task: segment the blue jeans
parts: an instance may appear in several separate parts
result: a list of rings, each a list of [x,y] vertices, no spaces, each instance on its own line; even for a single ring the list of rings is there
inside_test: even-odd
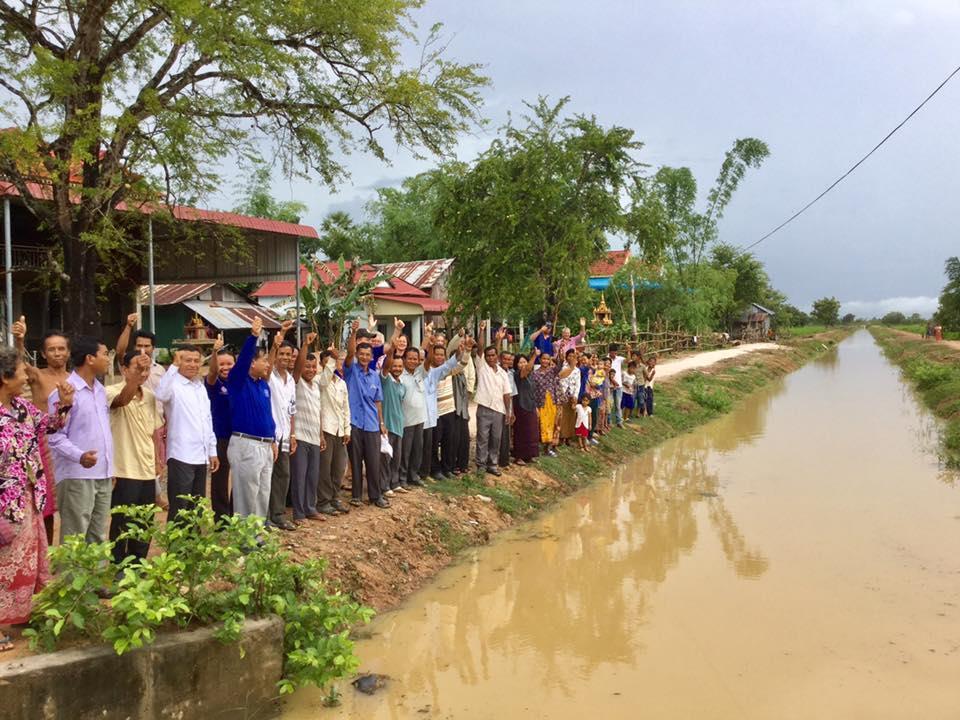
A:
[[[619,387],[612,389],[612,401],[613,407],[611,413],[611,421],[617,425],[622,425],[622,411],[621,406],[623,394],[623,387]]]

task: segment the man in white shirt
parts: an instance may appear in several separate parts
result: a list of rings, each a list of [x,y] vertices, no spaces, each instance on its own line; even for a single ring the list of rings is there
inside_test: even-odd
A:
[[[623,423],[621,406],[623,394],[622,382],[624,357],[619,355],[619,345],[616,343],[611,343],[608,348],[611,365],[611,369],[615,371],[610,379],[612,394],[612,402],[613,406],[611,414],[611,420],[615,423],[617,427],[623,428]]]
[[[197,499],[206,495],[207,464],[215,472],[219,467],[209,401],[200,373],[201,353],[196,347],[188,346],[175,351],[173,362],[164,375],[155,392],[157,400],[163,403],[167,427],[167,492],[169,507],[168,522],[174,521],[181,510],[192,507],[193,503],[186,495]]]
[[[296,384],[297,427],[299,435],[296,454],[291,457],[291,491],[294,522],[305,519],[324,520],[323,515],[317,512],[318,485],[320,474],[320,455],[326,444],[322,423],[322,399],[318,375],[318,359],[310,350],[317,336],[316,332],[307,333],[297,358],[294,362],[293,377]]]
[[[497,476],[501,475],[498,465],[498,458],[502,433],[505,427],[511,426],[513,422],[511,387],[506,371],[499,365],[497,348],[501,345],[506,331],[502,327],[495,336],[495,344],[484,349],[483,358],[474,358],[477,374],[477,386],[475,398],[478,405],[476,416],[477,435],[476,458],[478,469],[484,469],[487,473]],[[481,335],[486,325],[482,322],[480,328]]]
[[[296,452],[295,416],[296,412],[296,383],[292,373],[293,345],[285,341],[286,332],[292,327],[292,321],[284,321],[280,330],[275,337],[271,355],[271,363],[273,367],[269,380],[272,413],[276,428],[275,435],[279,450],[275,461],[271,478],[271,487],[267,525],[287,530],[295,530],[296,526],[285,517],[286,501],[290,483],[290,456]]]
[[[321,408],[325,447],[321,452],[317,498],[318,513],[326,515],[346,514],[350,508],[339,501],[338,494],[347,466],[347,447],[351,439],[351,417],[348,395],[345,381],[335,373],[338,367],[338,352],[332,347],[322,353],[320,359],[322,369],[318,379],[321,393]]]

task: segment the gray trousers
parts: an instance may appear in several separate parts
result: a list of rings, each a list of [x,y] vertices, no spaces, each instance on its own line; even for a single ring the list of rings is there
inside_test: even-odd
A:
[[[294,519],[303,519],[317,514],[317,499],[320,474],[320,446],[307,442],[299,441],[297,445],[297,452],[290,458],[291,474],[291,491]]]
[[[227,452],[231,467],[233,504],[234,513],[241,516],[256,516],[266,519],[268,511],[273,463],[272,444],[234,435],[230,440]]]
[[[318,508],[330,505],[337,498],[342,480],[345,474],[347,463],[347,447],[343,442],[343,437],[337,436],[324,432],[326,449],[319,454],[319,478],[316,502]]]
[[[393,451],[393,456],[389,458],[386,454],[381,454],[380,463],[380,490],[381,494],[386,492],[399,486],[400,482],[400,469],[402,454],[402,436],[391,433],[388,433],[388,439]]]
[[[352,499],[361,501],[362,497],[364,467],[367,484],[368,498],[372,503],[380,497],[379,485],[380,481],[380,433],[376,431],[364,431],[353,425],[351,429],[350,456],[352,472]]]
[[[87,543],[95,543],[107,541],[108,537],[112,491],[112,478],[94,479],[74,479],[66,478],[59,481],[56,486],[56,500],[61,522],[59,538],[61,545],[66,535],[83,534]]]
[[[418,472],[423,452],[423,423],[404,427],[401,445],[401,457],[399,471],[399,481],[400,485],[406,485],[413,481],[419,481],[420,477]]]
[[[287,497],[290,485],[290,456],[289,452],[280,451],[272,469],[269,502],[268,523],[278,525],[284,521]]]
[[[622,411],[621,407],[623,395],[623,391],[622,387],[612,389],[612,402],[611,421],[617,425],[622,425]]]
[[[498,458],[504,422],[504,413],[498,412],[480,404],[477,409],[476,418],[477,435],[476,446],[476,461],[479,468],[497,468]]]

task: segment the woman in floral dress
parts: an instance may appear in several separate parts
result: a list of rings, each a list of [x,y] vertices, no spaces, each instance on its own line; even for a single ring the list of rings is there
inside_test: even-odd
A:
[[[60,402],[56,416],[49,416],[21,397],[27,378],[24,362],[14,349],[2,348],[0,352],[0,627],[23,624],[29,621],[32,597],[48,580],[47,542],[42,517],[47,501],[47,491],[40,442],[41,435],[59,430],[73,401],[74,389],[68,382],[59,386]],[[11,650],[13,645],[8,633],[0,635],[0,651]]]

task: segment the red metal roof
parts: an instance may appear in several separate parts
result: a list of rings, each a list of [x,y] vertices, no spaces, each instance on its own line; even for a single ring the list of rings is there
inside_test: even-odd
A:
[[[615,250],[613,251],[608,251],[606,257],[592,263],[590,267],[590,278],[600,278],[611,277],[624,266],[630,257],[630,250]]]
[[[431,260],[413,261],[380,264],[376,267],[423,290],[432,287],[443,274],[448,271],[454,262],[454,258],[443,258]]]
[[[169,208],[159,205],[145,204],[130,206],[122,202],[116,206],[121,211],[131,210],[147,214],[169,210],[176,219],[191,222],[207,222],[262,232],[312,238],[318,238],[317,232],[313,227],[227,212],[207,210],[183,206],[174,206]],[[52,200],[51,186],[45,183],[29,182],[27,188],[33,198],[43,200]],[[19,197],[20,193],[12,183],[0,180],[0,196]]]
[[[194,297],[213,287],[214,283],[191,283],[189,284],[163,284],[155,286],[155,305],[162,306],[178,304]],[[141,286],[139,290],[139,302],[146,305],[149,301],[149,286]]]

